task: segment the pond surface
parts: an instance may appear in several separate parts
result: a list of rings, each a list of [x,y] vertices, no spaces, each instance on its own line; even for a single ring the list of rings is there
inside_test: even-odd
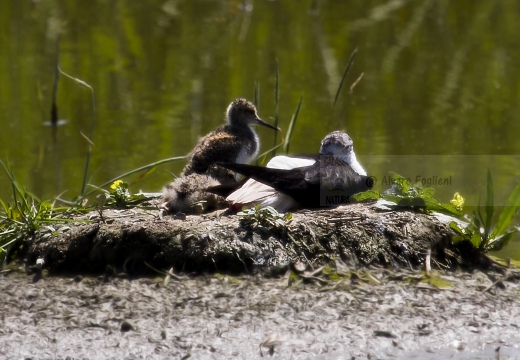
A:
[[[257,86],[260,116],[273,124],[277,113],[275,97],[276,74],[279,70],[278,119],[284,135],[301,95],[302,105],[290,146],[290,153],[318,151],[321,139],[331,130],[345,129],[354,140],[359,161],[382,183],[390,170],[434,186],[440,199],[448,202],[456,191],[465,196],[467,205],[477,205],[480,193],[484,198],[488,168],[492,171],[498,205],[505,205],[507,196],[520,179],[519,105],[520,79],[520,48],[518,44],[520,3],[514,0],[450,1],[412,1],[400,0],[345,2],[333,1],[207,1],[201,0],[93,1],[24,0],[0,2],[0,65],[4,72],[0,79],[0,160],[10,162],[19,182],[41,198],[50,199],[65,192],[62,197],[69,200],[81,193],[89,138],[94,145],[87,177],[89,184],[100,185],[132,169],[164,159],[189,153],[199,137],[222,123],[226,107],[236,96],[254,99]],[[184,167],[182,162],[164,164],[141,180],[137,174],[126,179],[133,190],[156,192]],[[90,84],[95,94],[95,114],[90,90],[61,75],[57,90],[58,118],[67,122],[55,129],[44,124],[49,121],[58,48],[61,70]],[[272,147],[276,140],[271,130],[258,128],[263,151]],[[334,100],[347,62],[355,48],[359,49],[334,106]],[[11,199],[9,182],[3,171],[0,175],[0,199]],[[505,254],[520,258],[519,246],[510,246]],[[436,179],[452,179],[440,185]]]

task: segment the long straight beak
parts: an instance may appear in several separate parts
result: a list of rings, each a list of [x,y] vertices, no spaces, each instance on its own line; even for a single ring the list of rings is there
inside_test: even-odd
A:
[[[270,128],[276,131],[280,131],[280,129],[268,123],[257,117],[256,120],[256,124],[262,125],[266,127]]]

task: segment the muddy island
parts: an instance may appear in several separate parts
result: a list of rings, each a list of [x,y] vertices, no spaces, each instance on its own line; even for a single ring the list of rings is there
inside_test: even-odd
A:
[[[77,217],[75,222],[52,228],[43,228],[29,245],[27,257],[28,264],[35,264],[38,259],[44,259],[45,267],[56,273],[65,272],[104,272],[107,266],[136,275],[146,272],[148,264],[157,269],[171,269],[188,272],[228,272],[236,274],[243,273],[268,272],[298,263],[308,267],[316,267],[336,259],[353,266],[380,265],[394,267],[418,268],[423,265],[429,250],[435,262],[446,268],[452,268],[477,261],[482,265],[482,258],[468,247],[454,246],[452,240],[453,232],[446,221],[441,221],[435,216],[412,211],[383,211],[373,203],[362,203],[324,210],[301,210],[293,213],[290,221],[257,217],[253,219],[238,215],[230,215],[221,211],[202,215],[174,216],[160,216],[160,212],[152,207],[119,210],[111,209],[100,212],[92,212]]]

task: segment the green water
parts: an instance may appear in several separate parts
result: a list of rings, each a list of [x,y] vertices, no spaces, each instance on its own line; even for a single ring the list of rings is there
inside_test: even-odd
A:
[[[354,138],[358,158],[370,173],[382,179],[391,169],[412,178],[454,177],[450,186],[436,186],[440,198],[448,201],[456,190],[463,194],[470,205],[476,204],[480,193],[484,193],[487,168],[492,170],[500,204],[520,178],[519,108],[520,82],[520,48],[518,44],[520,4],[517,0],[443,1],[396,0],[382,1],[205,1],[201,0],[123,1],[8,0],[0,2],[0,67],[3,71],[0,80],[0,159],[9,160],[20,183],[42,198],[50,199],[65,191],[64,198],[71,199],[80,193],[88,144],[81,132],[94,143],[88,178],[91,184],[101,184],[122,173],[165,158],[188,154],[199,137],[222,123],[224,111],[231,100],[239,96],[253,100],[255,83],[260,87],[259,115],[272,123],[275,115],[275,73],[279,66],[279,120],[285,132],[301,95],[304,99],[290,148],[292,153],[317,151],[324,135],[333,130],[344,129]],[[57,96],[59,117],[68,123],[58,128],[54,142],[51,128],[43,125],[50,117],[56,50],[60,37],[60,63],[63,71],[88,83],[95,90],[96,112],[93,116],[91,91],[62,75]],[[183,168],[183,163],[161,165],[151,175],[131,186],[131,190],[157,191]],[[346,64],[354,48],[359,49],[334,109],[332,104]],[[274,140],[271,130],[259,129],[263,151],[271,147]],[[0,173],[0,199],[10,199],[10,187],[5,175]],[[348,90],[362,73],[362,77],[350,94]],[[520,247],[510,246],[508,251],[514,255]]]

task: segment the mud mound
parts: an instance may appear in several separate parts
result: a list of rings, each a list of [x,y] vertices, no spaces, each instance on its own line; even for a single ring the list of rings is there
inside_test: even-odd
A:
[[[259,224],[248,224],[239,216],[216,212],[200,216],[188,216],[183,220],[167,216],[161,218],[157,210],[130,209],[122,210],[106,210],[101,214],[95,212],[84,215],[59,228],[41,230],[30,244],[27,259],[29,264],[34,264],[38,258],[44,258],[46,267],[56,272],[103,272],[108,266],[130,273],[139,274],[147,269],[145,263],[159,269],[173,268],[177,270],[205,272],[224,271],[239,273],[270,270],[297,262],[312,265],[322,264],[332,259],[340,259],[348,264],[357,265],[379,264],[393,266],[420,266],[430,248],[435,260],[450,265],[458,255],[451,242],[452,231],[433,216],[407,211],[381,211],[372,204],[353,204],[330,210],[303,210],[294,213],[292,221],[285,226],[277,227]]]

